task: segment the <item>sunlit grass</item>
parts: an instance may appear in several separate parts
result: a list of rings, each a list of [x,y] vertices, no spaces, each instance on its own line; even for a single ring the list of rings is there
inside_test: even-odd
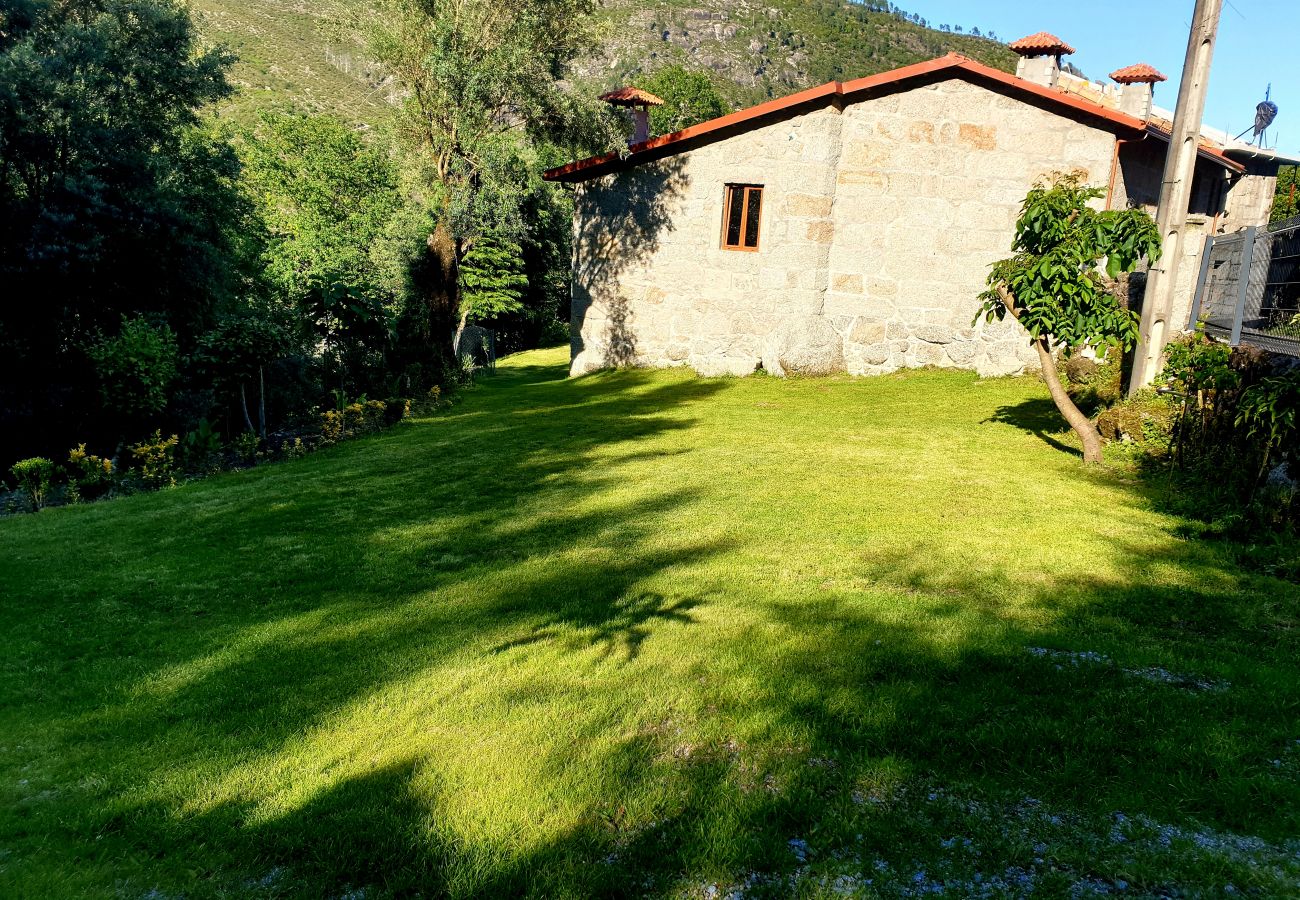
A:
[[[1181,524],[1121,473],[1085,471],[1061,441],[1046,393],[1038,382],[932,371],[862,380],[701,380],[682,372],[619,372],[565,380],[562,350],[514,356],[449,411],[314,456],[118,501],[0,521],[0,894],[8,896],[331,896],[672,894],[748,884],[750,893],[818,895],[840,889],[894,897],[898,885],[937,884],[951,896],[970,896],[975,875],[1050,896],[1094,889],[1289,892],[1300,887],[1296,852],[1300,765],[1296,586],[1237,570],[1217,546],[1181,539]],[[1152,669],[1203,680],[1209,689],[1152,679]],[[1099,653],[1106,659],[1029,652],[1031,648]]]

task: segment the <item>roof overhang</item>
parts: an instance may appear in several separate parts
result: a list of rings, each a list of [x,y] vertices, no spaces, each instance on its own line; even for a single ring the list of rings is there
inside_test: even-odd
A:
[[[1148,132],[1144,121],[1065,92],[1036,84],[953,53],[949,55],[854,81],[829,83],[705,122],[678,132],[656,137],[630,146],[626,152],[612,152],[548,170],[543,177],[551,181],[580,182],[690,150],[773,122],[828,106],[840,108],[848,104],[954,78],[959,78],[1016,98],[1056,114],[1109,130],[1129,139],[1140,138]]]
[[[1224,150],[1210,145],[1203,141],[1198,144],[1198,157],[1219,165],[1238,175],[1246,173],[1246,166],[1230,158]],[[1146,129],[1148,134],[1166,143],[1171,141],[1171,133],[1157,125],[1148,123]]]

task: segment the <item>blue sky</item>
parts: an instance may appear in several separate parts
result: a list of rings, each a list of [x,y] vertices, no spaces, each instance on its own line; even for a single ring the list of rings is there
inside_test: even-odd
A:
[[[1171,79],[1156,86],[1156,104],[1171,110],[1175,104],[1194,0],[1094,0],[1087,2],[1045,4],[1020,0],[983,0],[977,3],[958,0],[899,0],[900,6],[927,19],[933,27],[941,23],[995,32],[1005,42],[1042,30],[1056,34],[1079,51],[1068,59],[1092,79],[1107,81],[1108,73],[1128,64],[1147,61]],[[1210,80],[1206,123],[1236,134],[1253,124],[1255,105],[1262,100],[1269,82],[1280,112],[1267,137],[1268,144],[1287,152],[1300,151],[1300,5],[1293,0],[1226,0]]]

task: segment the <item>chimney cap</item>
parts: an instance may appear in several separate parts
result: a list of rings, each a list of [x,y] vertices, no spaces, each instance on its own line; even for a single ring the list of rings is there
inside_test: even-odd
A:
[[[1152,84],[1167,81],[1168,78],[1153,67],[1145,63],[1138,63],[1120,69],[1111,73],[1109,77],[1118,83],[1123,84],[1146,83]]]
[[[1011,42],[1007,47],[1023,56],[1036,56],[1049,54],[1066,55],[1075,53],[1075,49],[1058,37],[1046,32],[1039,32]]]
[[[599,100],[618,106],[639,107],[659,106],[665,103],[662,99],[644,90],[630,86],[626,86],[600,95]]]

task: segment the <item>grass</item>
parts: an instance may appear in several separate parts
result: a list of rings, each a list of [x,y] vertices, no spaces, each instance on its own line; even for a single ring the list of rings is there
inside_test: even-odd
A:
[[[934,371],[862,380],[697,379],[679,371],[625,371],[565,380],[562,350],[511,357],[450,411],[305,458],[99,505],[57,509],[0,523],[0,896],[292,897],[689,895],[898,896],[933,890],[955,896],[1223,895],[1229,887],[1272,897],[1300,892],[1300,735],[1296,586],[1239,570],[1217,546],[1183,539],[1183,525],[1120,473],[1086,471],[1058,440],[1045,391],[1038,382]]]

